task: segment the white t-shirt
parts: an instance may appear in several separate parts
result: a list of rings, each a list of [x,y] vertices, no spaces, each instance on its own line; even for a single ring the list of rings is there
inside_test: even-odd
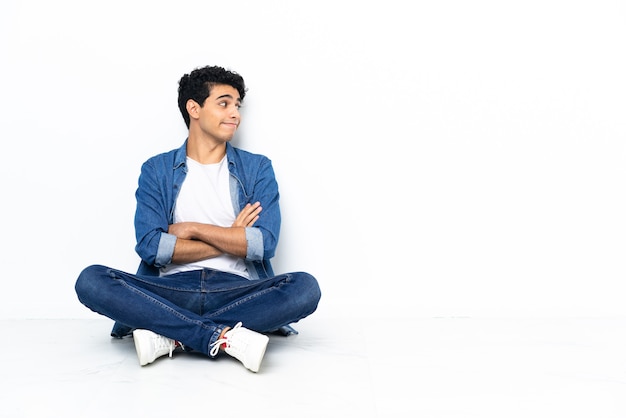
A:
[[[230,195],[228,162],[226,156],[218,163],[212,164],[201,164],[190,158],[186,159],[188,171],[176,201],[174,212],[174,223],[183,222],[195,222],[227,227],[231,226],[236,217]],[[241,258],[232,255],[224,254],[217,257],[186,264],[171,264],[161,269],[161,275],[165,275],[183,271],[196,270],[204,268],[210,268],[233,273],[249,278],[245,264]]]

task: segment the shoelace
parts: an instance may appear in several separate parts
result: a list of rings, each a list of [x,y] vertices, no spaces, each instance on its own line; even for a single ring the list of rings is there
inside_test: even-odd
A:
[[[173,352],[176,347],[176,342],[173,340],[166,337],[161,336],[157,336],[160,337],[156,339],[155,344],[155,352],[160,352],[162,347],[169,350],[169,357],[171,358],[173,354]]]
[[[224,343],[228,344],[229,343],[229,339],[228,338],[224,336],[224,337],[219,339],[213,343],[211,345],[210,356],[214,357],[218,354],[220,346]],[[225,335],[242,327],[242,322],[238,322],[234,327],[227,331],[224,335]]]

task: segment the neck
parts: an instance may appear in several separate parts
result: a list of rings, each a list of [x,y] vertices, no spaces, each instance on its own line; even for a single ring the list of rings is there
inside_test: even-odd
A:
[[[187,144],[187,156],[192,159],[202,164],[211,164],[220,162],[226,154],[226,143],[224,142],[209,141],[205,139],[201,140],[194,136],[190,135]]]

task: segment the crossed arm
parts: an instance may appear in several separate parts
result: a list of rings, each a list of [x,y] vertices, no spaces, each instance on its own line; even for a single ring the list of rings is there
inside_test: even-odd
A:
[[[176,236],[177,238],[171,262],[178,264],[188,263],[215,257],[225,253],[240,257],[245,258],[247,253],[247,242],[244,228],[253,226],[258,219],[262,208],[259,202],[245,205],[230,227],[224,227],[194,222],[186,222],[176,223],[169,226],[168,233]]]

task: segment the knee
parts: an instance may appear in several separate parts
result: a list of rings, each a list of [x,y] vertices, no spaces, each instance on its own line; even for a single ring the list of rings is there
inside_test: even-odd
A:
[[[316,309],[319,302],[321,298],[321,290],[318,282],[316,278],[310,274],[305,272],[296,273],[300,287],[300,294],[303,299],[303,303],[309,305],[309,310],[313,311]]]
[[[83,303],[93,295],[102,290],[101,281],[102,277],[107,275],[108,267],[97,265],[93,265],[84,269],[77,278],[75,285],[75,290],[80,301]]]

